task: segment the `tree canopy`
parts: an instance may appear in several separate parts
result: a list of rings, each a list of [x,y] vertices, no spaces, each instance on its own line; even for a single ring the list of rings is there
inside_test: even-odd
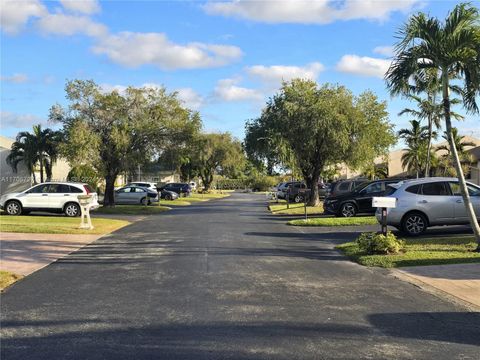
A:
[[[326,84],[320,87],[312,80],[295,79],[290,82],[285,82],[280,90],[267,104],[262,113],[261,117],[248,125],[246,137],[251,143],[256,134],[265,134],[262,138],[257,136],[257,142],[267,137],[270,148],[281,160],[287,154],[291,154],[307,185],[312,190],[311,205],[318,204],[318,182],[321,176],[327,169],[340,163],[344,163],[353,168],[358,168],[373,160],[377,156],[386,153],[389,147],[396,142],[392,127],[388,120],[385,103],[379,101],[373,93],[368,91],[356,97],[344,86]]]
[[[189,140],[202,127],[198,113],[185,109],[174,94],[170,94],[163,88],[127,88],[122,94],[117,91],[105,92],[93,81],[73,80],[66,84],[66,96],[69,103],[67,109],[57,105],[51,108],[50,119],[62,123],[66,141],[61,148],[62,153],[73,166],[89,164],[105,178],[106,187],[104,205],[114,205],[114,181],[120,173],[134,168],[139,164],[144,164],[159,156],[163,149],[174,144],[179,146]]]

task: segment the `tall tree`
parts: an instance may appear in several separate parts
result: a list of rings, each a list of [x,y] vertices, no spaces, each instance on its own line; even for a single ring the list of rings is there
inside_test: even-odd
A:
[[[62,152],[74,167],[89,164],[105,178],[105,191],[104,206],[114,206],[114,184],[118,175],[135,165],[144,164],[152,160],[160,154],[162,149],[173,143],[185,143],[201,126],[199,115],[182,107],[175,94],[168,94],[164,88],[137,88],[129,87],[124,93],[114,92],[104,92],[92,81],[73,80],[67,83],[66,90],[69,106],[65,109],[57,105],[51,108],[50,119],[63,123],[66,136]]]
[[[366,92],[355,98],[345,87],[325,85],[320,88],[314,81],[295,79],[290,82],[284,83],[280,91],[267,104],[260,118],[255,121],[253,125],[263,128],[262,132],[268,134],[270,145],[279,154],[291,154],[307,185],[312,190],[309,205],[317,205],[319,201],[318,183],[323,172],[339,163],[345,163],[354,168],[359,168],[385,152],[395,141],[392,127],[388,121],[384,103],[380,103],[372,93]],[[247,126],[247,137],[250,135]]]
[[[194,150],[190,159],[191,165],[198,173],[202,181],[205,191],[209,191],[215,174],[218,173],[231,173],[236,171],[236,169],[244,167],[245,163],[245,159],[242,147],[240,142],[232,137],[229,133],[213,133],[209,134],[203,134],[199,135],[195,143]]]
[[[396,45],[394,59],[386,75],[387,86],[393,95],[408,93],[408,85],[411,77],[436,69],[442,84],[443,115],[451,151],[467,213],[478,244],[477,251],[480,251],[480,227],[471,202],[461,164],[453,138],[451,118],[451,109],[450,86],[453,81],[457,83],[462,95],[464,108],[471,113],[478,113],[476,98],[480,92],[480,18],[478,9],[469,4],[462,3],[456,6],[448,15],[444,22],[423,13],[414,14],[405,25],[399,31],[399,41]]]
[[[411,128],[401,129],[398,133],[399,138],[404,139],[407,146],[404,153],[401,158],[403,167],[409,171],[415,173],[416,177],[418,178],[423,169],[426,167],[428,146],[427,144],[429,136],[429,127],[421,125],[420,121],[416,120],[410,120]]]

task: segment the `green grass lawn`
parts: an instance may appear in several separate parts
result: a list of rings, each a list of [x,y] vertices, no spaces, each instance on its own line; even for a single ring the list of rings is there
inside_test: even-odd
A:
[[[104,234],[109,233],[130,224],[130,222],[123,220],[99,218],[92,218],[93,230],[78,229],[80,222],[80,218],[70,218],[62,216],[20,216],[0,215],[0,231],[5,232],[43,233],[60,234]]]
[[[100,207],[92,213],[103,214],[107,214],[130,215],[148,215],[161,213],[171,209],[170,207],[159,205],[151,205],[147,206],[141,205],[116,205],[113,207]]]
[[[172,206],[187,206],[191,205],[191,203],[188,199],[187,201],[188,198],[178,198],[174,200],[167,200],[161,199],[158,204],[160,206],[167,206],[165,207]]]
[[[336,217],[322,218],[304,219],[292,220],[287,223],[288,225],[299,226],[345,226],[368,225],[373,225],[378,224],[376,218],[372,216],[362,217],[338,218]]]
[[[300,215],[304,214],[304,204],[302,203],[298,204],[292,202],[287,210],[287,203],[284,201],[280,201],[278,204],[274,201],[269,203],[268,209],[274,214],[287,215]],[[323,209],[323,203],[320,206],[314,207],[307,206],[307,214],[315,215],[316,214],[323,214],[324,210]]]
[[[480,253],[472,251],[477,247],[473,236],[448,236],[444,237],[426,238],[405,239],[406,246],[404,252],[396,255],[367,255],[361,252],[355,242],[351,242],[337,246],[337,248],[344,252],[351,259],[365,266],[375,266],[389,268],[409,266],[437,265],[480,262]]]
[[[24,277],[23,276],[15,274],[5,271],[0,271],[0,290],[2,290],[9,286],[20,279]]]

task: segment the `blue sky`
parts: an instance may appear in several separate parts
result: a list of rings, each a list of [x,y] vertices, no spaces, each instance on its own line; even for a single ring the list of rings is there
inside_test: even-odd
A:
[[[79,1],[3,0],[1,8],[1,135],[14,137],[18,131],[29,130],[34,123],[49,125],[46,120],[50,106],[56,103],[65,104],[64,84],[67,79],[92,79],[107,90],[129,86],[164,86],[170,91],[176,91],[187,106],[199,111],[206,131],[229,131],[242,139],[245,121],[258,116],[265,101],[277,91],[282,80],[294,77],[306,77],[317,81],[343,84],[357,94],[369,89],[388,102],[391,122],[400,130],[410,119],[397,117],[398,112],[409,104],[400,98],[391,99],[386,90],[382,76],[389,63],[396,30],[414,12],[420,10],[442,18],[459,2],[452,1],[379,0],[307,1],[231,1],[213,2],[205,1]],[[464,134],[480,137],[479,117],[468,116],[462,123],[456,124]]]

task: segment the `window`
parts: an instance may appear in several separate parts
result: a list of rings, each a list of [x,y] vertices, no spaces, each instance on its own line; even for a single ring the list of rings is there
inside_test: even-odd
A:
[[[410,193],[417,194],[419,193],[420,185],[415,185],[411,186],[405,189],[405,191]]]
[[[350,188],[350,184],[352,183],[348,182],[342,182],[344,183],[340,183],[338,187],[338,191],[348,191]]]
[[[70,191],[70,186],[65,184],[58,184],[57,187],[56,192],[59,193],[69,193]]]
[[[387,185],[386,188],[384,195],[384,196],[388,196],[394,194],[397,190],[398,189],[390,185]]]
[[[75,186],[69,186],[70,190],[69,192],[74,193],[83,193],[83,191],[79,188]]]
[[[365,184],[365,182],[363,181],[355,181],[353,184],[352,190],[363,184]]]
[[[135,191],[134,192],[140,193],[145,192],[142,188],[136,187],[138,188],[131,188]]]
[[[45,193],[47,189],[48,185],[46,185],[42,184],[35,187],[28,191],[28,193]]]
[[[429,183],[423,184],[422,191],[423,195],[436,196],[441,196],[450,195],[449,191],[447,188],[446,183],[442,182],[432,182],[434,183]]]
[[[382,183],[374,183],[369,185],[361,191],[365,194],[377,193],[382,192]]]
[[[128,193],[132,192],[132,188],[128,187],[127,188],[123,188],[118,190],[119,193]]]
[[[455,196],[459,196],[463,195],[461,193],[460,186],[458,182],[450,182],[449,184],[453,195]],[[467,184],[467,188],[470,196],[480,196],[480,189],[469,184]]]

